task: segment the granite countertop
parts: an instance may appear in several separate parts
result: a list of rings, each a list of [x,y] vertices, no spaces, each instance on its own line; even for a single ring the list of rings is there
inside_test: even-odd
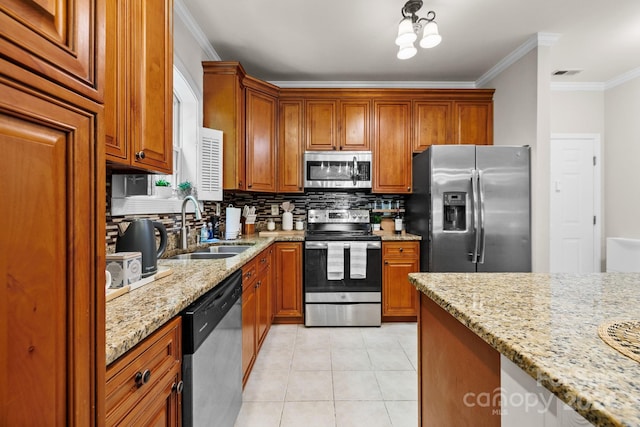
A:
[[[599,324],[611,320],[640,320],[640,273],[610,273],[579,275],[524,273],[411,273],[408,278],[416,287],[498,351],[508,358],[592,423],[599,426],[619,425],[640,426],[640,364],[616,351],[601,340],[597,332]]]
[[[221,241],[214,244],[252,244],[251,248],[234,257],[215,260],[179,260],[159,259],[159,266],[169,267],[172,271],[171,275],[150,283],[106,303],[106,360],[107,366],[168,321],[177,315],[186,307],[256,256],[274,241],[303,241],[298,235],[290,236],[262,237],[254,235],[231,241]],[[184,251],[176,250],[166,255],[171,256]]]
[[[397,234],[393,233],[387,233],[374,231],[373,234],[380,236],[382,241],[416,241],[423,240],[421,236],[408,233]]]

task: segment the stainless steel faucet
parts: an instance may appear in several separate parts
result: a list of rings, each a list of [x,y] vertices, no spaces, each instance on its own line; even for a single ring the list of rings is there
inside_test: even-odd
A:
[[[192,201],[195,207],[195,219],[199,220],[202,218],[198,203],[198,201],[192,196],[186,196],[182,203],[181,211],[182,217],[181,240],[181,249],[187,249],[188,247],[187,238],[189,229],[186,225],[186,207],[188,200]]]

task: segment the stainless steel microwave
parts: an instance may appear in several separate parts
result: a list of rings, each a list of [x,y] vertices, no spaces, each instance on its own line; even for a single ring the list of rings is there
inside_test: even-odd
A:
[[[371,189],[372,185],[371,181],[372,169],[372,153],[368,151],[334,152],[305,152],[304,157],[304,185],[305,189],[338,189],[342,190],[351,189]]]

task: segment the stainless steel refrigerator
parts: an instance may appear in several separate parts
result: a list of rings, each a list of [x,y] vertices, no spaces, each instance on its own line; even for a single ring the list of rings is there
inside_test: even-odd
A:
[[[413,160],[413,192],[406,201],[406,231],[421,236],[421,271],[444,272],[531,272],[531,254],[530,147],[453,145],[430,146],[426,151],[415,156]]]

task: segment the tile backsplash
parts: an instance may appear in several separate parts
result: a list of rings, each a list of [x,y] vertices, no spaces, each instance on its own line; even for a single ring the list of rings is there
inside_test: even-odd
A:
[[[293,213],[294,220],[306,220],[306,211],[310,209],[331,209],[335,208],[372,209],[375,201],[400,201],[400,206],[404,208],[404,196],[371,194],[364,192],[306,192],[302,194],[285,194],[225,192],[221,206],[221,212],[220,225],[224,225],[225,208],[230,205],[241,208],[247,205],[257,208],[256,231],[266,230],[266,223],[268,219],[273,219],[276,224],[276,229],[280,229],[282,212],[280,205],[286,201],[296,204]],[[161,222],[167,228],[168,236],[167,250],[178,248],[179,242],[181,225],[181,213],[123,216],[111,216],[111,179],[107,179],[106,196],[106,237],[107,253],[115,253],[115,244],[118,233],[118,223],[136,217],[142,217]],[[186,215],[187,226],[191,229],[189,237],[189,245],[195,245],[198,231],[215,213],[216,202],[204,201],[203,220],[196,220],[193,213]],[[271,215],[271,207],[274,204],[278,205],[278,215]]]

